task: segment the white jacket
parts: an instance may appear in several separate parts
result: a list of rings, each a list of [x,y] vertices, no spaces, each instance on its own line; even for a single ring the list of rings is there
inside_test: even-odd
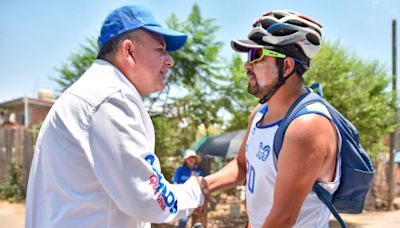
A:
[[[81,78],[60,96],[48,114],[39,133],[29,179],[26,206],[26,227],[131,227],[151,227],[148,222],[159,223],[172,221],[188,215],[205,200],[196,181],[189,181],[182,185],[172,185],[161,174],[160,163],[154,152],[155,144],[154,130],[150,117],[144,108],[142,98],[134,87],[117,68],[105,61],[96,60]]]

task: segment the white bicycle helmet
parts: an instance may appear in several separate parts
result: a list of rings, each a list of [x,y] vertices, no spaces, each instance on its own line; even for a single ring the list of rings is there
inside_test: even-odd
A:
[[[321,45],[321,30],[322,26],[317,22],[310,18],[293,11],[285,10],[274,10],[264,14],[253,23],[253,28],[248,35],[248,38],[253,41],[262,40],[266,45],[279,46],[291,45],[293,44],[299,47],[300,49],[308,59],[312,59],[318,51]],[[233,40],[232,47],[238,51],[247,51],[248,45],[243,45],[243,41]]]

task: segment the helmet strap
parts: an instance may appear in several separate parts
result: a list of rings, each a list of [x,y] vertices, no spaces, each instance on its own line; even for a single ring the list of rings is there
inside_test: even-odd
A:
[[[277,84],[264,96],[259,100],[259,103],[263,104],[267,102],[277,91],[286,81],[295,71],[294,69],[291,71],[287,77],[284,77],[284,59],[278,58],[277,59],[278,66],[279,72],[279,78]]]

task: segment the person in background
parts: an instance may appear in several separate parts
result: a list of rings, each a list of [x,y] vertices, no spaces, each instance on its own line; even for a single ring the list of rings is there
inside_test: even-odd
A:
[[[185,151],[185,154],[183,158],[183,163],[176,169],[172,178],[172,182],[175,184],[182,184],[186,182],[191,176],[203,176],[203,171],[197,166],[200,164],[201,160],[200,156],[197,155],[195,151],[189,149]]]
[[[186,182],[191,176],[204,176],[203,171],[197,166],[199,165],[201,161],[201,157],[197,155],[195,151],[189,149],[185,151],[185,154],[183,158],[183,164],[182,164],[176,169],[172,178],[172,183],[177,184],[182,184]],[[185,228],[188,220],[189,216],[179,219],[179,222],[178,227],[181,228]]]
[[[103,23],[98,41],[100,49],[97,58],[82,76],[59,97],[48,114],[39,133],[29,178],[26,206],[26,220],[25,224],[27,228],[46,227],[150,227],[152,223],[161,223],[174,221],[187,216],[204,203],[204,195],[197,177],[192,176],[184,184],[176,185],[169,183],[163,176],[158,158],[155,152],[155,135],[152,121],[144,106],[142,96],[161,91],[165,86],[165,78],[168,71],[175,63],[168,52],[180,49],[186,43],[187,35],[164,28],[157,22],[149,10],[141,6],[124,6],[111,12]]]

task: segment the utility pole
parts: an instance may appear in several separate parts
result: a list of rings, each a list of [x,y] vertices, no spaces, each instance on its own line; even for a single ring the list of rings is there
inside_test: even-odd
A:
[[[395,189],[394,176],[394,157],[396,149],[396,138],[397,126],[396,129],[391,134],[390,145],[389,168],[389,182],[388,180],[389,188],[389,195],[388,200],[389,210],[393,210],[394,208],[393,202],[394,198]],[[396,42],[396,27],[397,23],[395,19],[392,22],[392,93],[393,91],[392,98],[392,103],[395,113],[395,115],[394,120],[397,125],[397,95],[396,84],[397,86],[396,77],[396,63],[397,55],[396,51],[397,47]]]

